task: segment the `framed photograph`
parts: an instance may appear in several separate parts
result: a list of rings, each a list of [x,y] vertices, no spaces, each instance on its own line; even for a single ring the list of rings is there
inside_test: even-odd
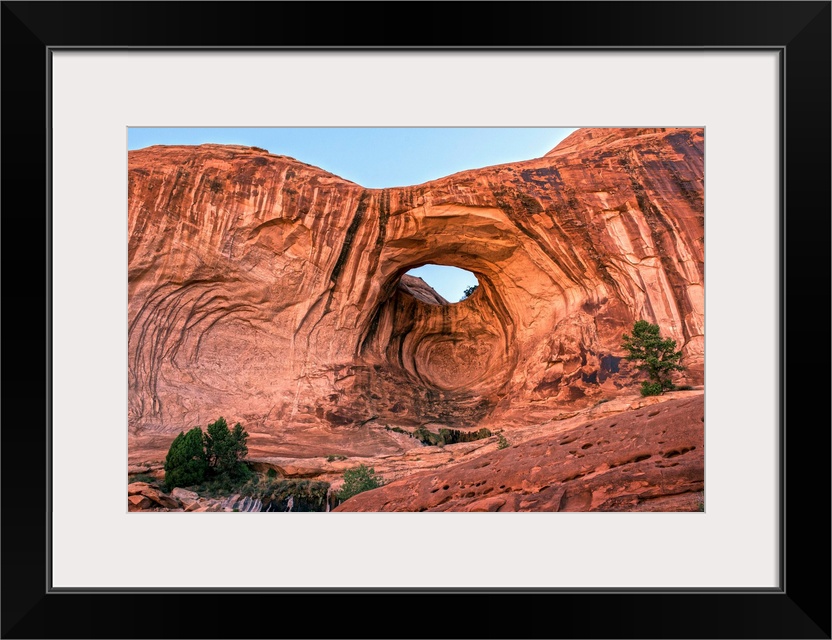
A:
[[[373,32],[380,5],[349,3],[3,3],[5,355],[3,454],[2,637],[249,637],[280,634],[278,616],[306,620],[309,637],[437,636],[436,619],[410,614],[407,634],[359,621],[345,603],[473,607],[445,636],[830,638],[829,420],[796,417],[811,388],[829,389],[816,347],[794,312],[809,273],[828,292],[830,185],[830,2],[400,3],[409,19]],[[483,408],[460,400],[459,388],[529,388],[525,414],[546,384],[564,408],[596,412],[600,425],[602,404],[639,388],[636,370],[621,390],[610,379],[612,346],[642,335],[635,312],[612,307],[625,298],[684,346],[685,380],[645,370],[641,406],[650,409],[650,388],[705,398],[695,447],[658,447],[644,481],[663,506],[648,509],[635,484],[606,501],[563,490],[538,509],[527,498],[459,493],[445,510],[409,475],[395,475],[399,458],[435,448],[446,466],[467,447],[488,446],[489,464],[516,456],[519,485],[538,471],[516,433],[522,417],[499,413],[501,423],[459,419]],[[224,477],[220,410],[244,386],[249,413],[228,414],[228,436],[245,444],[258,482],[293,483],[291,491],[197,499],[153,482],[182,472],[181,487]],[[527,158],[497,159],[445,170],[446,143],[457,132],[530,131],[564,129],[555,144]],[[600,238],[625,238],[652,202],[640,170],[657,193],[676,194],[683,221],[662,237],[663,259],[638,246],[605,258]],[[415,345],[396,335],[397,317],[430,327],[466,310],[496,309],[490,327],[511,325],[510,337],[485,330]],[[560,269],[578,269],[583,293],[567,290],[569,329],[545,325],[535,275],[552,251]],[[456,175],[419,194],[367,184],[348,173],[359,145],[381,164],[419,164],[439,173],[400,180],[414,184]],[[253,134],[278,129],[318,135],[319,148],[352,147],[343,169],[247,137],[223,138],[233,128]],[[353,460],[366,459],[361,438],[391,449],[377,493],[409,507],[390,509],[349,492]],[[469,268],[479,280],[444,296],[407,271],[429,264]],[[436,141],[419,162],[415,143],[389,156],[369,134],[396,130]],[[195,426],[205,467],[199,480],[172,462]],[[546,350],[547,369],[513,369],[538,331],[558,337]],[[631,290],[591,275],[622,255],[642,285]],[[299,299],[264,315],[271,277],[298,282]],[[218,333],[189,343],[188,330],[201,322],[213,326],[231,305],[252,306]],[[357,336],[356,367],[324,381],[332,355]],[[667,491],[680,459],[695,451],[701,469],[683,491]],[[517,246],[498,252],[504,223],[531,220]],[[606,446],[599,437],[558,458],[560,471]],[[306,347],[264,340],[264,322],[301,337]],[[655,308],[665,292],[686,302],[678,319]],[[267,413],[272,403],[274,420],[243,435],[233,425]],[[466,17],[460,36],[435,30],[457,12]],[[485,621],[478,606],[524,607]],[[548,158],[559,174],[550,182],[530,160]],[[284,181],[273,190],[255,175],[261,165]],[[200,130],[210,136],[193,143],[162,136]],[[603,214],[588,226],[570,199]],[[419,234],[384,226],[392,211]],[[666,276],[684,269],[702,292]],[[324,232],[296,222],[306,215],[326,222]],[[561,230],[536,222],[549,207]],[[325,478],[333,492],[317,496],[310,485]],[[433,393],[451,408],[443,412],[424,400]],[[350,624],[319,615],[329,605]],[[203,157],[176,145],[206,144]],[[376,285],[354,273],[385,273]],[[568,358],[590,345],[573,371]],[[295,213],[254,220],[263,210]],[[462,228],[435,221],[465,217]],[[803,507],[808,492],[822,513]],[[338,132],[364,137],[336,143]],[[254,260],[271,246],[275,260]],[[314,458],[318,476],[300,467]]]

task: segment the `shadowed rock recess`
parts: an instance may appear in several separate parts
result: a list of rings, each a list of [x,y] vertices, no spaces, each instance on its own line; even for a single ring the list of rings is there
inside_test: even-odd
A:
[[[467,171],[417,186],[370,190],[302,162],[249,146],[155,146],[129,153],[129,424],[131,443],[157,438],[162,452],[178,431],[207,424],[221,415],[243,423],[252,436],[249,449],[261,455],[377,455],[399,453],[412,446],[384,426],[414,427],[430,423],[467,431],[502,422],[508,430],[515,415],[529,420],[533,406],[587,408],[601,398],[636,389],[637,376],[622,358],[621,337],[638,318],[654,322],[684,350],[685,383],[703,382],[704,292],[704,141],[702,129],[582,129],[541,158]],[[466,300],[449,306],[425,283],[404,273],[427,263],[459,267],[475,273],[481,286]]]

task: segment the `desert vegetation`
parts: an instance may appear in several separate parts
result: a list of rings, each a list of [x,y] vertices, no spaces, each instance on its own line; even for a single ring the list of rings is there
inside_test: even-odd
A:
[[[423,425],[412,431],[408,431],[399,427],[385,427],[386,430],[407,435],[419,441],[426,446],[441,446],[463,442],[471,442],[487,438],[493,435],[489,429],[483,428],[471,432],[453,429],[441,428],[436,434]]]
[[[204,433],[200,427],[195,427],[186,433],[181,431],[171,444],[164,463],[165,477],[164,483],[169,490],[178,487],[204,486],[213,491],[229,490],[245,482],[251,475],[250,468],[242,461],[248,452],[247,444],[248,435],[239,422],[230,430],[224,417],[220,417],[209,425]]]
[[[622,340],[622,348],[628,352],[625,359],[636,362],[639,370],[648,373],[649,381],[641,382],[641,396],[661,395],[666,391],[674,389],[675,387],[670,377],[673,371],[684,371],[684,367],[679,364],[682,356],[681,351],[676,351],[676,341],[671,339],[662,339],[658,325],[643,320],[635,321],[632,331],[632,335],[624,334]]]
[[[469,287],[464,290],[463,295],[460,299],[460,301],[462,301],[468,298],[478,289],[479,285],[477,284]]]
[[[360,493],[383,486],[384,484],[384,479],[377,475],[374,468],[368,468],[366,465],[362,464],[355,468],[344,471],[344,483],[337,495],[338,500],[342,502]]]

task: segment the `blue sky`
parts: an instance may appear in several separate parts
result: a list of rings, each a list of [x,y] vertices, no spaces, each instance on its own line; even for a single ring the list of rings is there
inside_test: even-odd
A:
[[[153,145],[196,145],[206,143],[233,144],[261,147],[275,154],[285,155],[318,167],[368,188],[384,188],[419,184],[465,170],[541,157],[572,132],[574,128],[243,128],[156,128],[132,127],[128,130],[128,150],[138,149]],[[464,289],[476,283],[474,275],[456,268],[426,265],[415,272],[450,302],[456,302],[462,297]]]
[[[274,154],[287,155],[305,163],[313,165],[368,188],[384,188],[419,184],[464,170],[541,157],[575,129],[571,128],[144,128],[130,127],[128,131],[128,149],[133,150],[157,144],[174,145],[195,145],[205,143],[236,144],[261,147]]]
[[[408,274],[422,278],[427,283],[444,298],[451,303],[458,302],[462,297],[466,288],[474,285],[478,285],[478,281],[474,274],[468,271],[454,267],[439,265],[425,265],[415,269],[411,269]]]

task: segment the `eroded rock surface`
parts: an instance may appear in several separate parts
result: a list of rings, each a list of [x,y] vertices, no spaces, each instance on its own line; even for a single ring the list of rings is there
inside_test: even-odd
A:
[[[526,420],[532,406],[581,407],[635,385],[619,342],[637,318],[655,322],[683,348],[687,383],[702,383],[704,307],[703,131],[699,129],[579,130],[543,158],[467,171],[421,185],[390,189],[367,189],[296,160],[254,148],[233,146],[153,147],[129,152],[129,416],[131,465],[162,457],[176,433],[225,417],[251,432],[250,448],[261,455],[313,456],[403,454],[410,445],[381,426],[438,423],[463,430],[502,421],[506,429]],[[405,272],[426,263],[445,264],[475,272],[481,286],[467,299],[451,306]]]
[[[358,494],[338,506],[334,511],[480,511],[491,512],[526,511],[698,511],[704,505],[704,397],[701,393],[691,397],[682,397],[581,424],[559,432],[536,438],[447,467],[413,474],[377,489]]]

